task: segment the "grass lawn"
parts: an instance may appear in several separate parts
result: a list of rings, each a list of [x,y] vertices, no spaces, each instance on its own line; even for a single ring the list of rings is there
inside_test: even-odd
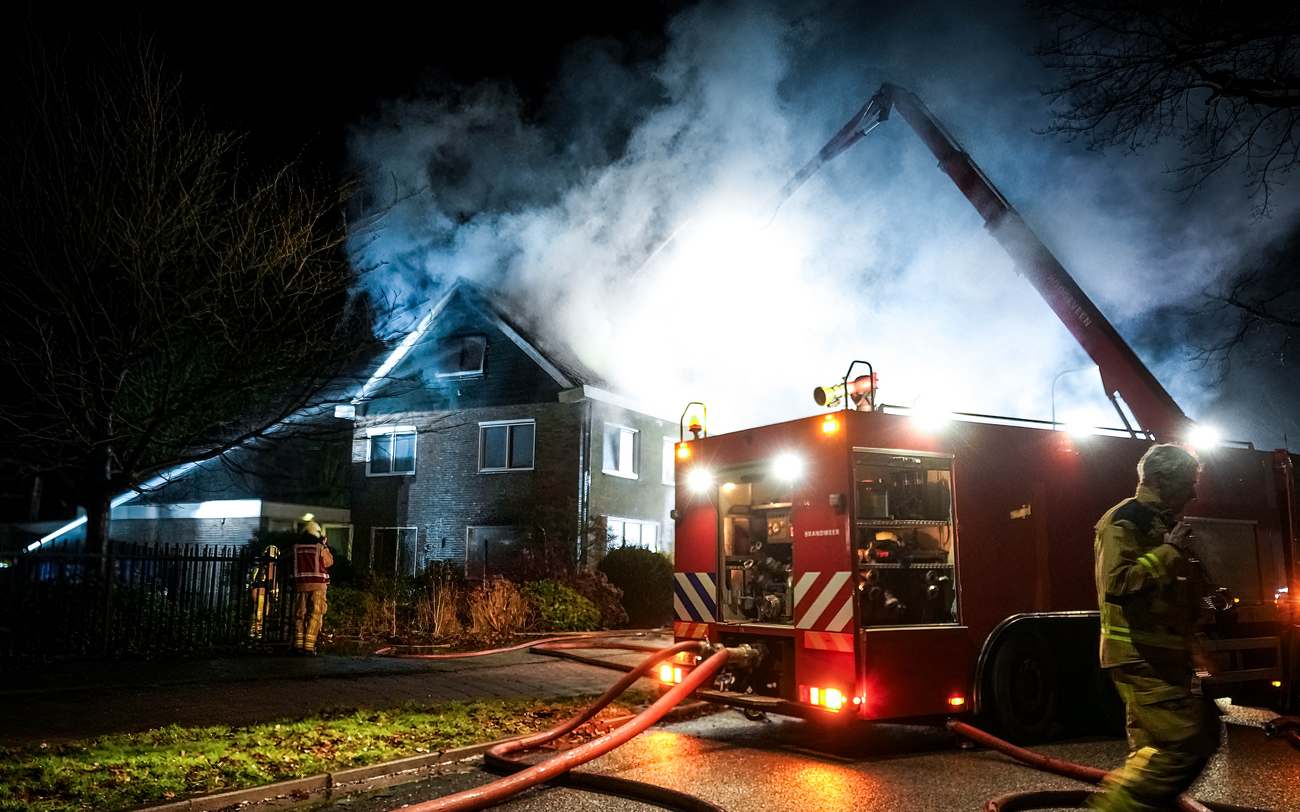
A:
[[[498,700],[446,703],[435,706],[410,706],[393,710],[336,710],[299,720],[274,722],[242,727],[166,727],[135,734],[118,734],[65,744],[0,748],[0,810],[112,810],[161,803],[191,795],[242,788],[472,744],[551,727],[586,704],[589,697],[557,700]],[[625,712],[629,706],[614,704],[606,712]],[[645,698],[628,692],[629,701]]]

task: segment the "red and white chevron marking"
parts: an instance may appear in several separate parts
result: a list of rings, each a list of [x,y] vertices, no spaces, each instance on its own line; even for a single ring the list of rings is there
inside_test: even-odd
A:
[[[851,573],[846,571],[832,572],[809,572],[801,574],[794,586],[796,628],[842,633],[848,630],[853,621],[853,595]]]
[[[697,623],[678,621],[674,621],[673,625],[674,635],[676,639],[699,639],[703,640],[708,638],[708,623]]]
[[[853,653],[853,635],[849,633],[823,632],[809,630],[804,632],[803,638],[804,646],[809,649],[848,653]]]

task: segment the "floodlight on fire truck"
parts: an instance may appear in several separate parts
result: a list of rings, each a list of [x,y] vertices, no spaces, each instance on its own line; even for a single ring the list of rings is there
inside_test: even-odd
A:
[[[838,407],[848,398],[852,403],[854,408],[862,408],[864,404],[870,405],[870,398],[875,388],[877,379],[874,372],[867,375],[861,375],[848,382],[840,382],[832,385],[815,387],[813,394],[814,400],[817,405],[832,408]]]
[[[1213,448],[1220,444],[1221,440],[1221,436],[1215,428],[1205,425],[1196,425],[1191,431],[1188,436],[1188,440],[1192,446],[1199,450],[1204,450]]]
[[[689,489],[696,494],[703,494],[709,491],[712,487],[714,483],[714,476],[712,472],[707,469],[700,467],[694,467],[688,473],[686,479],[686,483]]]
[[[800,457],[792,453],[782,453],[773,461],[772,472],[775,477],[786,482],[792,482],[800,478],[804,469],[804,462]]]

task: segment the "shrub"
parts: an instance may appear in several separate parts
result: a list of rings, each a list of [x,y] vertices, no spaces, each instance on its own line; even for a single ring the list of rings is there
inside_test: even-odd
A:
[[[490,578],[470,592],[468,599],[469,632],[474,638],[487,641],[505,638],[522,630],[526,626],[529,615],[529,605],[525,596],[516,584],[501,578]]]
[[[413,626],[416,631],[433,638],[457,637],[464,632],[464,624],[459,614],[464,605],[467,590],[463,572],[457,567],[437,562],[428,567],[417,579],[417,589],[413,600],[414,620]]]
[[[570,586],[594,605],[600,613],[602,626],[609,628],[624,627],[628,621],[628,615],[623,606],[623,591],[613,584],[603,572],[579,572],[567,580]]]
[[[571,587],[555,580],[547,579],[526,584],[524,589],[540,629],[547,631],[585,631],[598,628],[601,621],[601,613],[593,603]]]
[[[656,627],[670,622],[672,618],[672,593],[673,567],[667,556],[643,548],[622,546],[610,550],[599,564],[599,568],[615,586],[623,590],[623,604],[632,627]]]

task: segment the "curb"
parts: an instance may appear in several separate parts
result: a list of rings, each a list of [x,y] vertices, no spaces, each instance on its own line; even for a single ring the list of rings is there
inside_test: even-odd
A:
[[[435,753],[423,754],[365,766],[345,769],[246,789],[228,791],[150,806],[134,808],[133,812],[208,812],[264,803],[290,797],[297,803],[323,792],[327,797],[337,792],[341,795],[353,794],[379,785],[379,779],[394,778],[428,768],[473,758],[500,744],[531,734],[520,735]],[[694,702],[675,708],[665,716],[665,721],[712,706],[705,702]],[[636,713],[605,720],[606,724],[615,727],[633,718]],[[388,786],[407,782],[402,779],[382,784]],[[409,780],[417,780],[420,776],[410,775]]]

